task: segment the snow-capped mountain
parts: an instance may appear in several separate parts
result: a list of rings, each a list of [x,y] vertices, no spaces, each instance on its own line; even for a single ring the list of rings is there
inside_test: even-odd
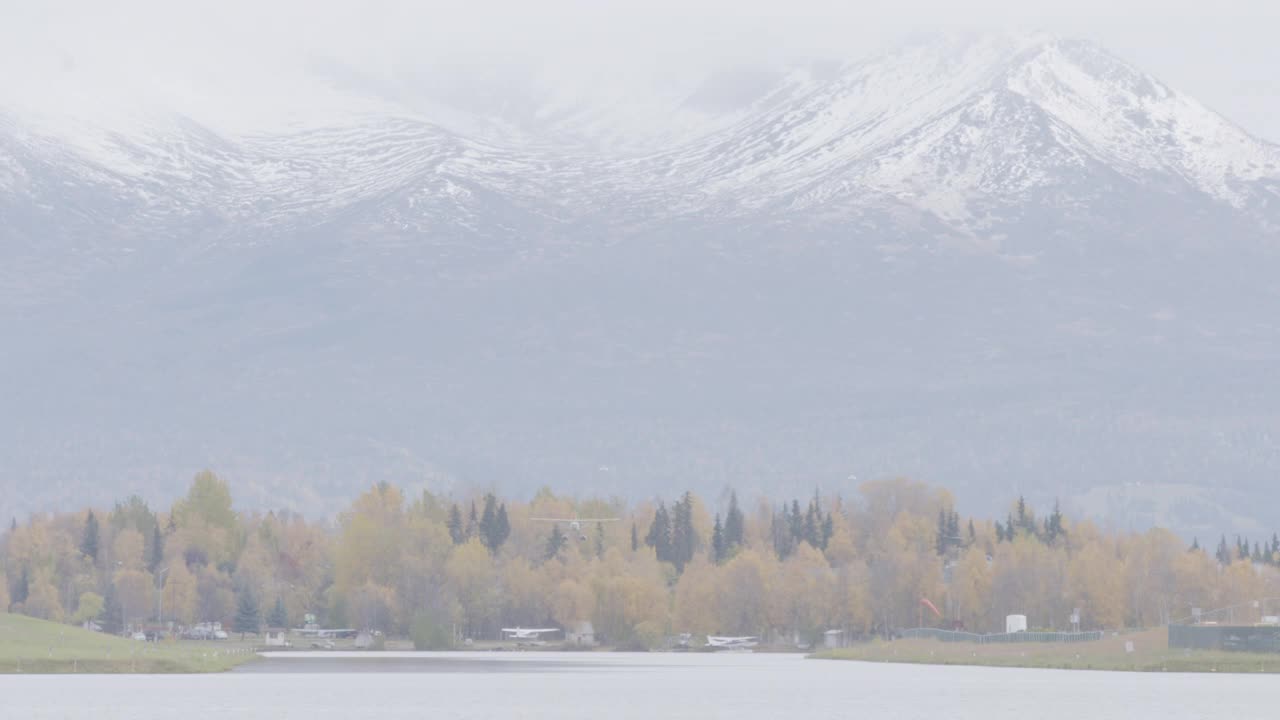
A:
[[[28,340],[0,350],[0,389],[17,411],[0,423],[0,478],[17,511],[56,503],[114,477],[153,482],[170,494],[174,475],[208,463],[244,477],[251,501],[326,509],[370,477],[437,484],[543,484],[550,475],[601,492],[838,485],[853,475],[914,474],[960,487],[962,503],[1002,502],[1006,493],[1061,497],[1114,522],[1166,522],[1188,531],[1280,522],[1246,500],[1280,471],[1278,392],[1266,382],[1280,339],[1272,317],[1280,255],[1280,150],[1096,46],[1037,34],[942,37],[855,62],[721,74],[638,109],[534,92],[534,83],[492,117],[488,100],[416,97],[313,76],[277,99],[263,92],[261,118],[230,114],[198,90],[120,100],[104,89],[0,97],[0,332]],[[1178,484],[1177,501],[1157,509],[1123,489],[1131,482]],[[627,113],[650,128],[630,133]]]

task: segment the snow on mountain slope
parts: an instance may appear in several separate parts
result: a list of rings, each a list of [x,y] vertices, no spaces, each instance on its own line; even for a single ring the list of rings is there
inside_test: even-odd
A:
[[[713,198],[745,210],[768,208],[805,211],[835,203],[854,206],[886,197],[916,206],[962,226],[971,222],[975,206],[989,207],[993,199],[1013,207],[1027,200],[1032,189],[1071,184],[1081,173],[1096,176],[1114,173],[1133,182],[1166,188],[1184,184],[1212,199],[1243,208],[1280,175],[1280,149],[1250,137],[1228,121],[1091,45],[1039,36],[994,35],[913,46],[890,55],[847,65],[834,80],[797,84],[792,97],[694,145],[676,148],[651,160],[649,176],[653,183],[680,177],[689,179],[691,199],[683,209],[693,214]]]
[[[523,103],[531,117],[500,122],[524,129],[506,140],[468,136],[455,116],[449,130],[405,105],[308,80],[296,109],[279,100],[266,106],[260,132],[244,119],[223,117],[208,96],[192,91],[171,100],[187,112],[165,112],[154,99],[130,109],[91,93],[84,102],[108,104],[98,121],[92,105],[64,116],[17,106],[0,127],[0,185],[8,202],[27,206],[35,224],[67,204],[102,237],[124,235],[241,243],[322,227],[370,240],[381,234],[430,244],[432,236],[552,239],[571,225],[631,233],[676,219],[776,221],[790,217],[836,224],[863,213],[914,209],[972,236],[1000,224],[1001,207],[1016,217],[1033,202],[1082,207],[1101,192],[1191,193],[1207,203],[1223,203],[1271,230],[1280,225],[1280,149],[1251,137],[1218,115],[1095,47],[1042,35],[949,36],[819,73],[808,67],[782,76],[745,74],[720,94],[706,86],[693,91],[670,133],[671,144],[659,152],[612,151],[566,142],[565,137],[606,136],[596,125],[611,116],[561,96]],[[318,109],[304,123],[306,107]]]

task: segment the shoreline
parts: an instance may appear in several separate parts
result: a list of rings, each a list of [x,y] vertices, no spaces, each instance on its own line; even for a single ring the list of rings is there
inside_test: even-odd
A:
[[[1166,672],[1208,674],[1280,674],[1280,654],[1270,654],[1168,648],[1166,628],[1112,635],[1101,640],[1085,643],[1027,643],[988,645],[921,640],[877,641],[854,647],[820,651],[810,655],[813,659],[951,666],[1120,672]]]

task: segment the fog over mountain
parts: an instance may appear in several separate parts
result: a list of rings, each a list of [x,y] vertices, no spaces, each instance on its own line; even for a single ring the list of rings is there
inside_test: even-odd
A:
[[[620,92],[603,81],[572,88],[541,75],[459,73],[456,83],[402,73],[375,76],[339,58],[308,57],[285,99],[263,88],[228,88],[257,102],[222,108],[206,86],[155,83],[134,94],[88,70],[71,72],[64,94],[14,84],[0,99],[0,334],[13,340],[0,348],[0,490],[13,514],[133,493],[174,497],[195,469],[211,467],[230,480],[242,505],[331,513],[368,483],[382,479],[442,491],[489,486],[516,493],[543,485],[632,498],[681,490],[795,493],[852,488],[862,479],[904,474],[952,487],[962,508],[998,513],[1019,492],[1124,527],[1163,523],[1187,534],[1269,531],[1280,521],[1280,509],[1261,502],[1280,469],[1280,388],[1273,382],[1280,241],[1280,148],[1094,43],[1041,33],[934,34],[853,60],[776,63],[682,76],[649,94]]]

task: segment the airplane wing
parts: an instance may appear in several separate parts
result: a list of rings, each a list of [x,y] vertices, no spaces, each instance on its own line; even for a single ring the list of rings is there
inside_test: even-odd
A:
[[[586,523],[610,522],[619,520],[619,518],[579,518],[577,522]]]

